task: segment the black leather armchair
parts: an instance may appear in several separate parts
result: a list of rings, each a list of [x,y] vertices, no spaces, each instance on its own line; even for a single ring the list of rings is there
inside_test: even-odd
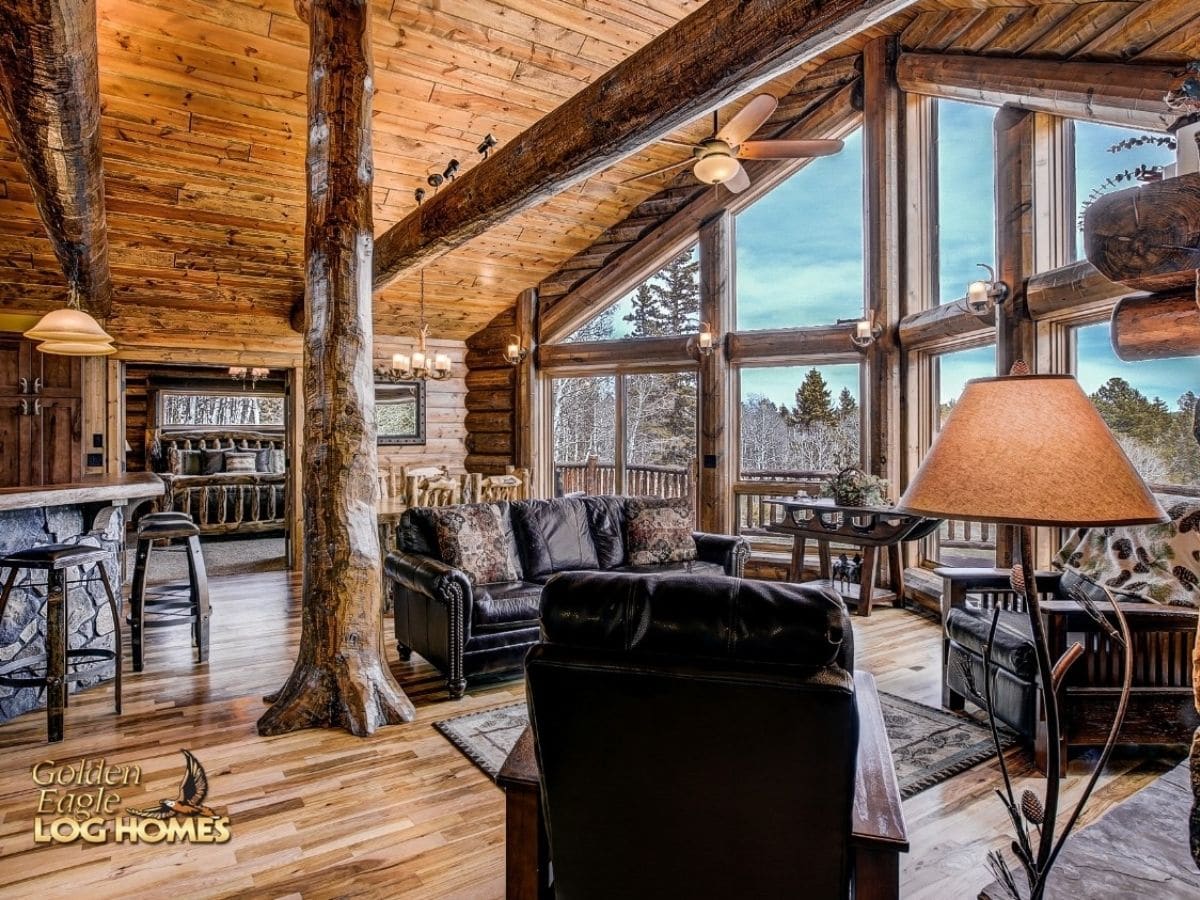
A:
[[[693,562],[648,566],[628,566],[624,548],[624,507],[628,497],[588,497],[579,499],[520,501],[499,504],[521,572],[520,581],[472,585],[466,575],[441,561],[427,510],[417,508],[404,512],[397,534],[399,549],[386,557],[383,570],[391,582],[395,633],[401,658],[406,660],[414,650],[446,674],[450,699],[463,696],[469,677],[520,672],[527,649],[539,638],[539,602],[545,582],[558,571],[588,568],[644,574],[742,575],[750,548],[742,537],[694,533],[698,558]]]
[[[895,854],[907,848],[891,759],[886,749],[865,765],[860,749],[887,744],[871,680],[863,679],[867,712],[860,745],[860,721],[849,617],[840,599],[828,590],[811,586],[720,578],[638,578],[612,573],[564,573],[547,583],[542,604],[543,639],[530,650],[526,665],[527,687],[555,897],[583,900],[609,898],[849,897],[858,853],[856,818],[892,823],[889,863],[876,869],[872,896],[896,896],[885,882],[898,871]]]

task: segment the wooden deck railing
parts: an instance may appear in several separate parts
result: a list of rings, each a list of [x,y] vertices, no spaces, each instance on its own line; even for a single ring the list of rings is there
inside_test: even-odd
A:
[[[630,496],[693,497],[693,468],[684,466],[634,465],[625,468],[624,493]],[[601,463],[594,455],[585,462],[555,464],[555,493],[560,496],[580,492],[590,495],[616,494],[616,466],[612,463]]]
[[[740,479],[733,485],[734,503],[734,531],[750,540],[755,551],[781,551],[790,546],[790,539],[769,533],[765,527],[782,521],[783,511],[780,506],[764,502],[773,499],[784,499],[795,496],[801,490],[811,495],[819,494],[821,485],[832,473],[790,470],[758,470],[743,472]]]

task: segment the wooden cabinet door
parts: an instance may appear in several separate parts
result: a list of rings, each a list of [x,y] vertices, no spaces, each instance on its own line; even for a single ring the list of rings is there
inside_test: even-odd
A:
[[[25,477],[27,466],[30,432],[30,418],[22,413],[21,400],[15,392],[0,394],[0,487],[15,487],[27,484]]]
[[[82,476],[82,362],[80,358],[48,355],[37,352],[33,343],[16,334],[0,334],[0,486],[32,486],[76,481]]]

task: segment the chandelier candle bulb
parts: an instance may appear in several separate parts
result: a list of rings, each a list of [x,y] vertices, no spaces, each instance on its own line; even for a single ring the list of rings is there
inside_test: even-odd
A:
[[[872,323],[868,320],[861,320],[856,323],[856,337],[863,342],[870,342],[872,335]]]
[[[420,350],[416,350],[412,355],[411,361],[413,370],[420,370],[425,368],[426,360],[426,354]]]
[[[439,373],[448,372],[452,366],[448,355],[443,353],[437,353],[434,358],[434,370]]]

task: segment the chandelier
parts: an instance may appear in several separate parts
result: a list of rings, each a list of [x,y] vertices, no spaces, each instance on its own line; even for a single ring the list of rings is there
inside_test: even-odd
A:
[[[256,386],[258,381],[269,376],[270,370],[266,368],[237,366],[229,368],[228,373],[231,378],[242,382],[243,390],[248,386],[252,389]]]
[[[425,317],[424,290],[424,268],[420,272],[419,304],[420,325],[417,331],[417,346],[411,354],[397,353],[392,356],[391,375],[398,380],[444,380],[451,375],[451,362],[449,356],[444,353],[430,354],[427,349],[428,327]]]

